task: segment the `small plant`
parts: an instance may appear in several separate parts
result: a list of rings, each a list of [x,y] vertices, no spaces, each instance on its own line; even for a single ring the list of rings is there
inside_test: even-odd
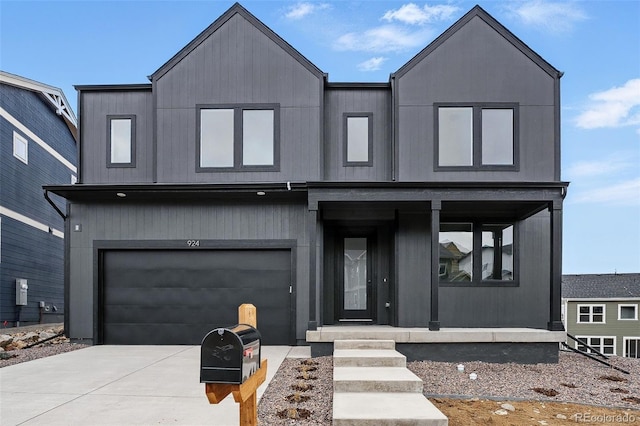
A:
[[[6,352],[0,352],[0,360],[7,360],[13,358],[17,356],[16,354],[10,354]]]
[[[319,364],[318,362],[314,361],[311,359],[306,359],[302,361],[301,360],[301,364],[305,365],[316,366]]]
[[[307,372],[316,371],[318,367],[306,365],[302,365],[297,367],[297,371],[302,372]]]
[[[307,372],[303,372],[301,375],[297,376],[296,375],[296,379],[301,380],[317,380],[317,377],[312,375]]]
[[[287,408],[289,409],[282,410],[277,413],[278,417],[282,419],[290,419],[294,420],[303,419],[307,419],[311,416],[311,412],[309,410],[305,409],[291,408]]]
[[[575,384],[571,383],[561,383],[562,386],[573,389],[577,388],[577,386]]]
[[[308,401],[311,397],[310,396],[302,395],[301,393],[297,392],[284,398],[288,401],[291,402],[299,403]]]
[[[628,380],[624,378],[619,376],[609,375],[605,375],[598,378],[601,380],[606,380],[614,382],[625,382]]]
[[[305,381],[300,381],[297,383],[290,386],[295,390],[303,392],[313,389],[313,386],[304,382]]]
[[[622,401],[634,403],[636,404],[640,404],[640,398],[636,397],[626,397],[621,399],[624,400]]]
[[[538,387],[531,389],[531,390],[549,397],[554,397],[558,395],[560,393],[553,389],[540,388]]]

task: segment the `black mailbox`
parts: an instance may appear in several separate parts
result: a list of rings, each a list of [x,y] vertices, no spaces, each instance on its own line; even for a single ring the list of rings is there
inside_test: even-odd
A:
[[[201,360],[200,383],[216,383],[239,384],[243,383],[260,368],[260,356],[261,336],[258,330],[249,325],[239,324],[229,328],[220,328],[210,331],[203,339],[201,345]]]

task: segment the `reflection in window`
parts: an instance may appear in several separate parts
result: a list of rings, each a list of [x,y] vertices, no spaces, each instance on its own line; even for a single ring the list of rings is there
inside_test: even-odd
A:
[[[581,336],[577,336],[577,340],[580,342],[576,342],[576,349],[583,352],[590,353],[596,353],[595,351],[608,355],[615,355],[615,337],[603,337]]]
[[[513,280],[513,225],[483,225],[482,230],[482,280]]]
[[[454,282],[465,281],[471,281],[473,276],[473,258],[472,254],[473,242],[473,226],[469,223],[442,223],[439,235],[439,247],[440,251],[439,258],[439,273],[440,281],[450,281]]]
[[[367,295],[366,291],[367,283],[367,238],[344,238],[344,310],[365,310],[367,306]]]
[[[605,323],[605,305],[578,305],[578,323]]]

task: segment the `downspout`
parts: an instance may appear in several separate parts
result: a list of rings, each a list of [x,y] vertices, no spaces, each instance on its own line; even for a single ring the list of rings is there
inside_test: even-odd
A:
[[[397,135],[396,126],[396,104],[395,85],[396,81],[395,76],[395,72],[390,75],[391,99],[391,162],[391,181],[397,181],[396,172],[396,133]]]
[[[48,202],[63,219],[64,220],[66,221],[67,217],[58,207],[51,199],[48,194],[48,190],[45,189],[44,192],[44,197]]]

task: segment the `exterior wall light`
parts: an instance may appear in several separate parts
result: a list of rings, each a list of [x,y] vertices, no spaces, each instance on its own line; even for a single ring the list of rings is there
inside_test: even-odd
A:
[[[266,195],[266,192],[262,191],[258,191],[256,194],[259,196],[263,196]]]
[[[118,197],[123,198],[127,196],[126,194],[122,192],[119,192],[115,194],[118,196]]]

